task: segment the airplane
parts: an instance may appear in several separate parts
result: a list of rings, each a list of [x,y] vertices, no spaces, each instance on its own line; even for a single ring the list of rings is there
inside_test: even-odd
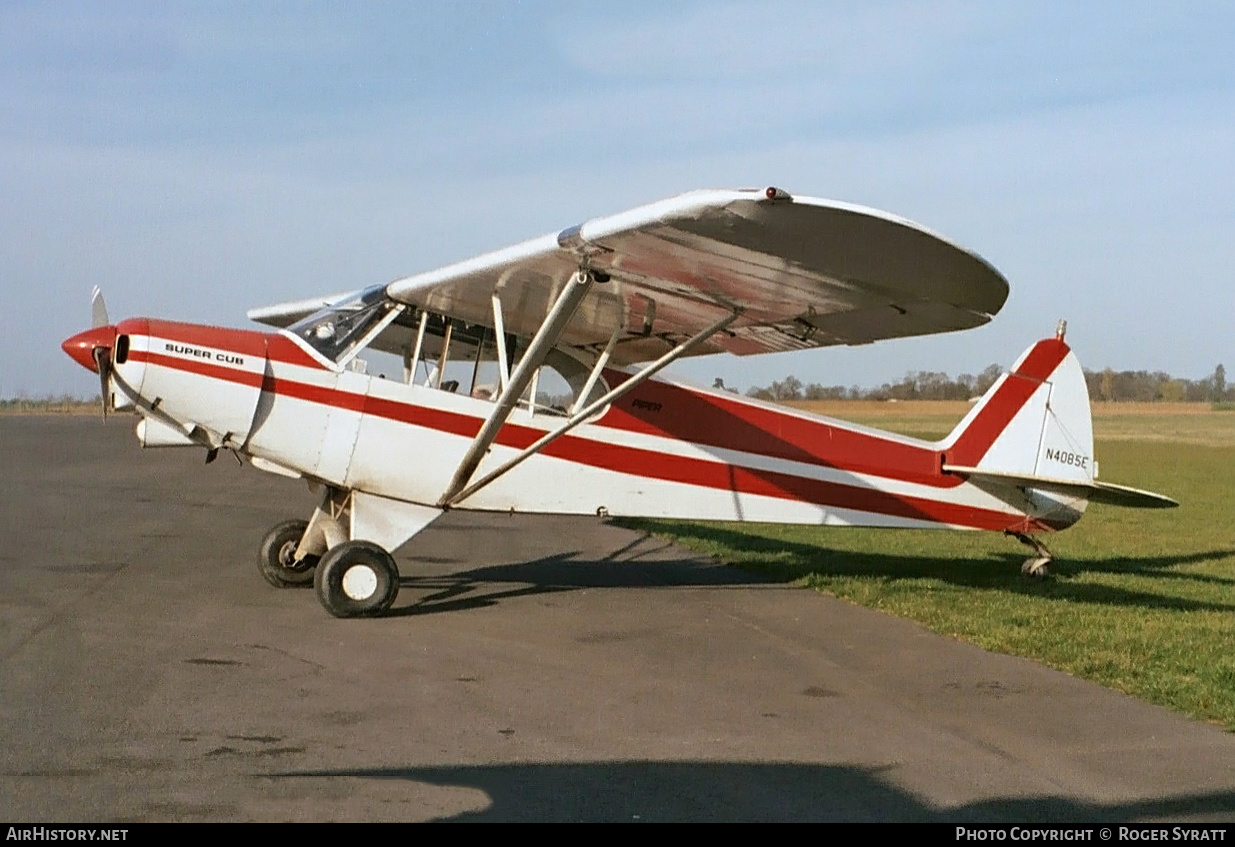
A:
[[[249,318],[278,329],[262,333],[138,317],[112,324],[97,288],[92,301],[93,327],[64,341],[65,352],[100,378],[103,409],[135,412],[141,447],[204,447],[208,463],[227,450],[261,470],[307,481],[321,496],[309,520],[289,520],[271,528],[259,547],[259,571],[273,587],[313,586],[323,608],[338,618],[381,615],[395,602],[401,577],[392,554],[449,509],[849,526],[982,530],[1006,533],[1034,549],[1021,572],[1044,577],[1052,556],[1038,536],[1074,525],[1090,501],[1143,508],[1176,506],[1171,498],[1098,480],[1088,394],[1081,367],[1065,340],[1065,326],[1031,346],[944,439],[933,443],[718,391],[653,378],[681,357],[726,352],[746,356],[954,331],[987,324],[1008,298],[1008,281],[985,259],[915,222],[871,208],[768,189],[696,191],[586,222],[468,260],[364,289],[250,310]]]

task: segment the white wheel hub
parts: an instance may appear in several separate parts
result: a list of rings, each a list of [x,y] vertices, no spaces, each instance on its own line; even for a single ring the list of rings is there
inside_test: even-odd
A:
[[[378,586],[378,575],[372,567],[367,565],[354,565],[345,571],[342,581],[342,588],[347,597],[356,601],[367,600],[375,594]]]

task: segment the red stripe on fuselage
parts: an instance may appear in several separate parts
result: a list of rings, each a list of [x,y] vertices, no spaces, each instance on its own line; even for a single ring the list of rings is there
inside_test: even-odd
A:
[[[328,370],[284,334],[223,328],[169,321],[143,319],[149,328],[143,328],[141,333],[188,345],[215,349],[243,355],[267,358],[280,362],[320,370]],[[124,324],[120,324],[119,330],[124,332]]]
[[[151,319],[148,322],[148,332],[152,336],[189,345],[224,350],[241,355],[263,357],[267,356],[267,341],[270,336],[265,333],[248,330],[242,330]]]
[[[263,386],[263,373],[250,371],[235,367],[213,364],[197,359],[183,358],[150,351],[132,350],[128,357],[134,361],[163,366],[211,378],[257,388]]]
[[[942,475],[940,455],[936,450],[833,425],[825,422],[663,383],[650,382],[615,403],[597,426],[685,441],[702,446],[755,454],[858,473],[889,477],[937,487],[951,487],[961,482],[955,477]],[[615,384],[620,384],[620,374],[613,374]]]
[[[316,370],[329,371],[325,367],[297,344],[289,338],[281,333],[268,334],[267,354],[270,359],[277,362],[311,368]]]

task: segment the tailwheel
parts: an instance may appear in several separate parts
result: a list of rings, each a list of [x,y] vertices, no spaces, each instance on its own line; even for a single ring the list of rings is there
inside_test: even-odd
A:
[[[1049,576],[1049,572],[1048,563],[1052,560],[1048,557],[1035,556],[1028,559],[1022,564],[1021,571],[1022,575],[1026,576],[1033,579],[1041,579]]]
[[[1031,535],[1015,532],[1008,532],[1022,543],[1034,549],[1035,555],[1030,557],[1022,564],[1021,571],[1022,575],[1035,579],[1043,579],[1050,575],[1048,565],[1054,558],[1044,544]]]
[[[349,541],[331,548],[322,558],[316,569],[314,583],[318,599],[326,610],[336,617],[344,618],[380,615],[391,607],[398,593],[399,577],[397,566],[392,556],[380,546],[366,541]]]
[[[264,538],[260,546],[258,557],[258,567],[264,579],[271,585],[278,588],[306,587],[314,581],[314,569],[320,557],[311,555],[297,561],[294,555],[309,524],[304,520],[290,520],[274,526]]]

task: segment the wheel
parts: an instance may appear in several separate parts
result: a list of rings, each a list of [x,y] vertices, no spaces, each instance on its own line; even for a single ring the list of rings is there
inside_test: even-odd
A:
[[[1051,559],[1037,555],[1026,560],[1022,566],[1021,571],[1022,575],[1034,579],[1043,579],[1049,576],[1049,570],[1048,565]]]
[[[312,583],[314,578],[314,569],[320,558],[316,556],[308,556],[298,564],[292,559],[308,524],[302,520],[291,520],[280,524],[271,529],[264,538],[259,549],[258,562],[259,571],[267,582],[276,588],[306,587]]]
[[[392,556],[378,545],[364,541],[349,541],[330,549],[322,558],[316,569],[314,583],[318,599],[326,610],[336,617],[344,618],[380,615],[391,607],[398,593],[399,577],[397,566]]]

